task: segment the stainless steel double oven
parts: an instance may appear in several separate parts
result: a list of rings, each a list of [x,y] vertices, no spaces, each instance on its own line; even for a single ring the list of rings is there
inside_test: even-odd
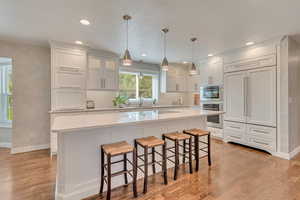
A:
[[[200,88],[200,102],[203,110],[222,111],[223,111],[223,86],[219,85],[208,85]],[[223,120],[222,115],[217,115],[215,116],[209,116],[207,117],[208,125],[209,127],[222,128],[223,128]]]

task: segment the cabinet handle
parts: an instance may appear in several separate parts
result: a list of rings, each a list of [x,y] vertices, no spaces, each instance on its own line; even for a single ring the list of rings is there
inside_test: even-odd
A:
[[[236,139],[241,139],[241,137],[239,136],[229,136]]]
[[[269,145],[269,143],[267,143],[255,140],[254,138],[253,141],[254,142],[258,144],[267,145]]]
[[[240,127],[234,126],[228,126],[231,128],[238,129],[242,129]]]
[[[253,131],[255,132],[267,134],[270,132],[259,130],[254,129]]]

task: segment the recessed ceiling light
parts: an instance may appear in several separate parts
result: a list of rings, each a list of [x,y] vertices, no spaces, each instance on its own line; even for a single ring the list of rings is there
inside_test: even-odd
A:
[[[81,19],[80,22],[82,25],[90,25],[90,22],[89,21],[85,19]]]
[[[214,55],[212,54],[208,54],[208,57],[212,57]]]
[[[247,42],[246,45],[249,46],[254,44],[254,42]]]
[[[75,41],[76,44],[81,45],[84,43],[81,41]]]
[[[142,53],[142,56],[145,57],[148,55],[146,53]]]
[[[188,62],[187,61],[183,61],[183,64],[188,64]]]

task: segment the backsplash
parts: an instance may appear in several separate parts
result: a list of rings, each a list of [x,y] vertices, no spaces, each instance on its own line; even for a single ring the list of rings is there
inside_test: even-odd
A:
[[[117,94],[117,92],[111,91],[87,91],[87,100],[91,100],[95,101],[95,107],[97,108],[112,107],[112,100]],[[159,99],[158,104],[163,105],[171,105],[175,103],[176,104],[178,103],[180,98],[182,99],[183,103],[183,105],[193,105],[193,97],[191,94],[187,93],[161,93]],[[148,105],[147,101],[145,104]]]

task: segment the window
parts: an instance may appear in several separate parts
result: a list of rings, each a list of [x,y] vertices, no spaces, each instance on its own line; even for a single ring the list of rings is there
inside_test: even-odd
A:
[[[10,63],[5,65],[0,65],[0,105],[1,109],[0,116],[0,122],[3,123],[11,123],[13,118],[12,105],[12,71]]]
[[[129,72],[120,72],[119,77],[119,81],[120,95],[128,97],[131,101],[137,100],[141,97],[145,100],[153,100],[158,98],[158,75],[156,74],[147,73]]]

